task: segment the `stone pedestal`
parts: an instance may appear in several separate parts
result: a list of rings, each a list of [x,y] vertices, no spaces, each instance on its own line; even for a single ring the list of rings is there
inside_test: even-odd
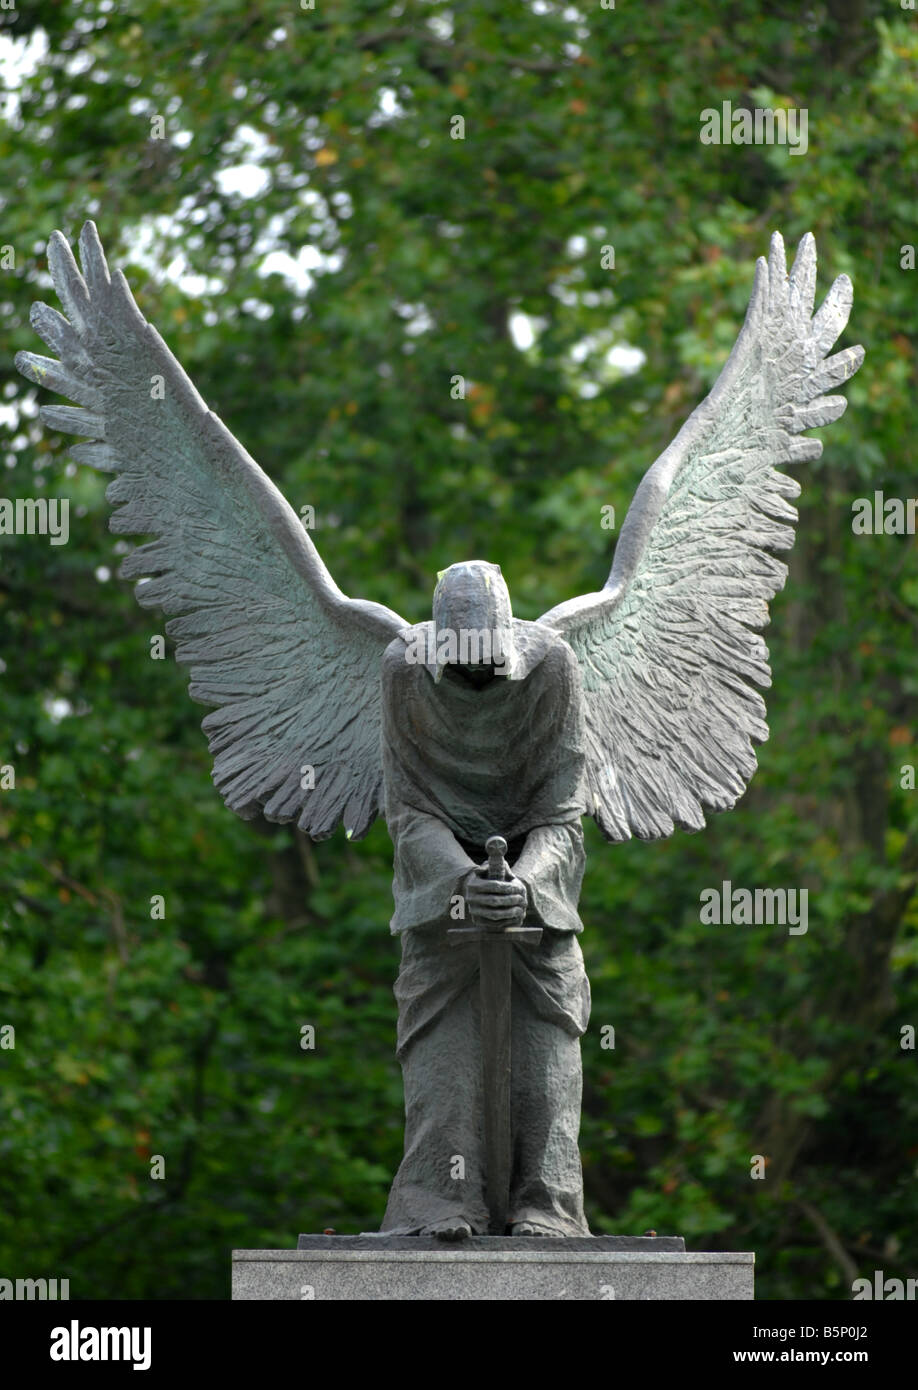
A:
[[[232,1299],[237,1300],[587,1300],[648,1301],[693,1300],[710,1301],[751,1300],[754,1296],[754,1254],[747,1252],[722,1254],[686,1252],[681,1238],[600,1237],[556,1239],[476,1237],[455,1246],[421,1238],[301,1236],[298,1250],[235,1250],[232,1257]]]

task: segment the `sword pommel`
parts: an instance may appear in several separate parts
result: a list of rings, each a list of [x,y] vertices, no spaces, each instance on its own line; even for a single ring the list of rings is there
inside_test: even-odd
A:
[[[505,880],[507,867],[505,857],[508,846],[506,840],[501,836],[495,835],[486,840],[485,848],[488,859],[488,879],[493,880]]]

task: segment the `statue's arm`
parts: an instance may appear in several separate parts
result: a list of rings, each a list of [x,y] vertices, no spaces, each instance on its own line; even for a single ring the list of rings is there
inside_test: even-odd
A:
[[[477,867],[445,824],[433,816],[404,805],[395,805],[387,808],[388,827],[394,846],[394,882],[395,912],[390,926],[394,934],[409,929],[422,929],[442,926],[454,920],[461,923],[461,909],[458,905],[467,875]]]
[[[527,921],[558,932],[582,932],[577,907],[585,865],[584,837],[579,817],[587,807],[581,793],[585,770],[585,736],[581,683],[577,660],[568,645],[561,643],[544,664],[552,673],[553,746],[546,750],[546,761],[550,763],[550,799],[556,810],[557,820],[534,827],[527,835],[523,849],[510,870],[524,884],[528,898]]]
[[[577,908],[585,864],[582,827],[577,821],[535,827],[528,835],[521,854],[511,867],[513,873],[526,887],[528,898],[527,920],[552,930],[564,932],[580,932],[582,927]]]

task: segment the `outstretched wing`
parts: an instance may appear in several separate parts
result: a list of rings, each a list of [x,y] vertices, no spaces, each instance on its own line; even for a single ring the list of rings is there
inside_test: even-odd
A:
[[[120,569],[124,577],[140,579],[135,592],[140,605],[164,609],[179,661],[191,665],[191,697],[217,708],[202,721],[214,759],[213,778],[228,806],[247,819],[262,811],[270,821],[292,821],[316,839],[328,837],[342,818],[350,836],[363,836],[381,806],[380,675],[382,651],[407,624],[382,605],[348,599],[335,585],[299,518],[274,485],[206,405],[155,329],[142,318],[121,271],[110,274],[94,224],[87,222],[80,237],[82,276],[61,232],[51,234],[47,260],[66,318],[41,302],[32,306],[31,324],[60,360],[19,352],[15,365],[29,380],[58,392],[83,406],[44,406],[40,413],[47,426],[92,440],[72,447],[72,458],[116,475],[106,494],[116,508],[109,522],[113,532],[156,536],[130,553]]]
[[[676,825],[692,831],[704,827],[704,808],[720,812],[735,805],[757,766],[752,744],[768,738],[764,701],[750,683],[770,685],[767,647],[757,631],[768,623],[768,602],[785,582],[786,566],[767,552],[791,548],[797,512],[788,500],[801,491],[777,466],[819,458],[823,444],[798,433],[836,420],[846,408],[845,397],[824,394],[854,375],[864,358],[860,345],[826,357],[847,322],[853,296],[849,277],[838,277],[814,317],[816,259],[813,235],[803,237],[789,279],[782,238],[774,234],[768,263],[760,257],[744,326],[714,388],[643,478],[622,527],[609,578],[603,590],[561,604],[540,618],[562,634],[578,655],[584,686],[588,743],[587,772],[592,814],[609,840],[665,838]]]

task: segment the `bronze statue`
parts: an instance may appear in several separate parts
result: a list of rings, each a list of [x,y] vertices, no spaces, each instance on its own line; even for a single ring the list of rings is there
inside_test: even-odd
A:
[[[453,565],[439,576],[432,622],[410,627],[390,609],[341,594],[293,509],[202,400],[154,328],[144,320],[120,271],[110,275],[94,225],[87,222],[80,237],[82,276],[61,233],[51,236],[47,259],[65,314],[34,304],[31,323],[60,360],[18,353],[18,370],[83,407],[44,406],[46,424],[89,440],[71,448],[74,459],[111,472],[112,531],[154,535],[121,565],[143,606],[163,608],[179,661],[191,665],[191,697],[216,708],[202,721],[214,756],[213,778],[228,806],[242,816],[289,822],[319,840],[341,823],[355,840],[383,812],[395,847],[393,931],[402,937],[398,1046],[406,1090],[406,1153],[392,1188],[383,1231],[458,1239],[471,1234],[587,1235],[578,1147],[581,1077],[579,1040],[589,1021],[589,988],[579,947],[577,904],[584,866],[581,816],[592,815],[609,841],[703,828],[705,812],[734,807],[757,766],[752,744],[768,738],[764,702],[754,687],[770,684],[767,648],[759,633],[787,570],[771,553],[791,547],[798,486],[778,466],[819,458],[821,442],[796,436],[839,418],[847,401],[829,392],[859,369],[862,347],[827,355],[848,321],[851,281],[840,275],[814,316],[815,245],[807,234],[787,275],[783,241],[774,234],[769,261],[760,258],[746,321],[717,383],[643,479],[621,530],[605,588],[560,604],[534,623],[515,620],[499,566],[478,561]]]

